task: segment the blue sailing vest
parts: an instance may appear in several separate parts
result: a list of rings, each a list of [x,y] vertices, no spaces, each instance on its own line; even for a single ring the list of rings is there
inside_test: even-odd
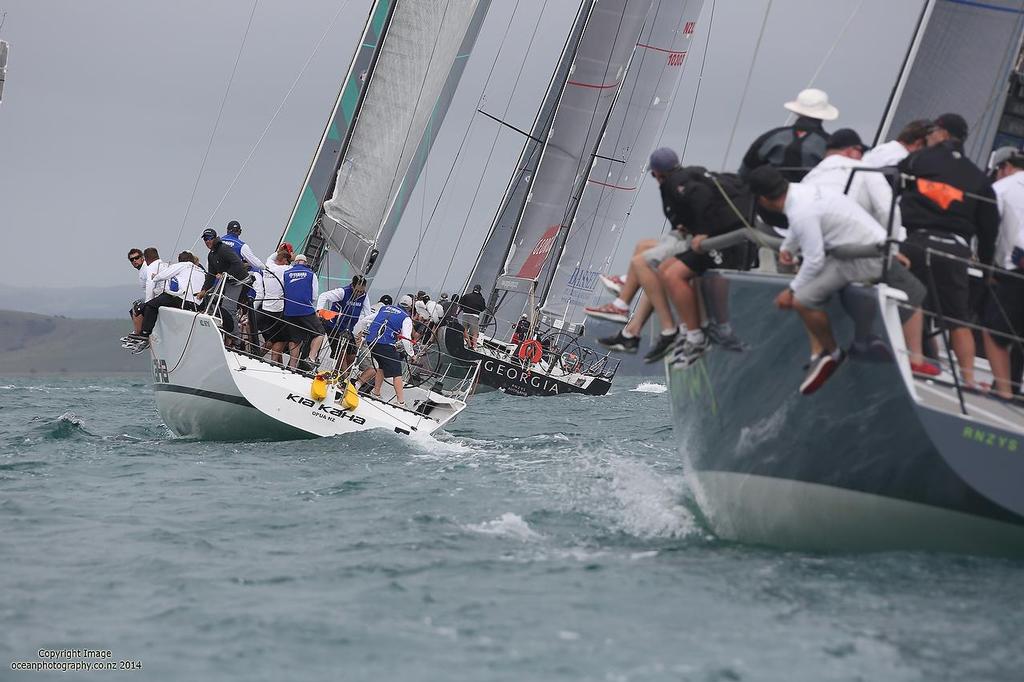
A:
[[[325,322],[325,326],[332,329],[336,326],[340,329],[346,331],[352,331],[356,323],[361,316],[365,301],[365,293],[361,295],[357,298],[353,300],[353,287],[350,285],[343,287],[343,297],[341,301],[336,302],[331,305],[330,310],[339,313],[339,316],[331,320]]]
[[[404,321],[409,316],[401,309],[394,306],[383,306],[369,326],[366,336],[367,341],[371,344],[378,343],[384,345],[394,345],[398,343]]]
[[[241,250],[245,243],[238,237],[230,233],[226,233],[218,239],[230,246],[235,253],[241,258]]]
[[[315,302],[316,294],[313,287],[314,272],[307,266],[302,264],[297,264],[284,272],[283,285],[285,301],[284,310],[284,315],[290,317],[299,317],[315,314]]]

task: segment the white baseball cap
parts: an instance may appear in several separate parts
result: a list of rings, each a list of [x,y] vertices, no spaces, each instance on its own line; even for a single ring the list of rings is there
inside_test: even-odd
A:
[[[405,295],[400,298],[398,305],[403,308],[409,308],[411,309],[413,305],[413,301],[412,297],[408,295]]]

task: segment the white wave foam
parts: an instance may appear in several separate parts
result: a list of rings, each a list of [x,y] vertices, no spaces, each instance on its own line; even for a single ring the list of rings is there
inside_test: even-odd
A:
[[[524,519],[516,514],[510,512],[505,512],[497,519],[477,524],[469,524],[463,527],[470,531],[488,535],[511,538],[526,542],[539,539],[544,537],[532,529]]]
[[[633,392],[648,393],[659,394],[668,391],[667,387],[662,383],[646,381],[641,383],[635,388],[630,390]]]

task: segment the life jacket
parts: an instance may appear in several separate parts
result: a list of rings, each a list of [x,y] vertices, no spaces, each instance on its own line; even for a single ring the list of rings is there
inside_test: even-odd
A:
[[[327,328],[332,329],[336,326],[345,331],[351,331],[360,317],[365,301],[365,293],[359,296],[358,299],[353,300],[353,289],[352,285],[348,285],[342,288],[344,292],[342,300],[333,303],[329,309],[340,314],[338,316],[324,322]]]
[[[398,307],[388,305],[381,308],[367,330],[366,339],[371,344],[394,345],[398,343],[404,321],[408,317],[407,313]]]
[[[238,237],[230,233],[228,233],[218,238],[223,242],[229,245],[232,250],[241,258],[241,250],[245,243],[245,242]]]
[[[300,317],[315,314],[315,294],[313,286],[314,272],[307,266],[298,264],[293,266],[284,273],[283,284],[285,301],[284,310],[284,315],[288,317]]]

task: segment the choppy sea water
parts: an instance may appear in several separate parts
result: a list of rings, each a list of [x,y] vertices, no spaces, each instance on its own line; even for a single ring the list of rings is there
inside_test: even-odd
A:
[[[115,673],[131,679],[182,680],[1024,680],[1024,563],[930,554],[813,555],[742,546],[715,540],[702,525],[669,424],[664,387],[622,377],[609,397],[514,398],[485,394],[441,437],[413,439],[386,433],[287,443],[198,443],[171,439],[157,416],[149,387],[141,378],[47,379],[0,379],[0,679],[66,679],[70,673],[13,672],[9,662],[38,660],[38,649],[109,649],[114,660],[142,661],[143,670]]]

